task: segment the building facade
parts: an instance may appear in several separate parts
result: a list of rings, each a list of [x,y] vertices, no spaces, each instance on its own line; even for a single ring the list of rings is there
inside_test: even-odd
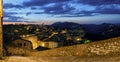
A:
[[[19,39],[14,41],[13,40],[13,44],[18,47],[25,49],[31,50],[33,47],[32,48],[32,43],[29,41],[21,39]]]
[[[59,47],[59,43],[58,42],[50,41],[43,41],[45,42],[40,42],[40,46],[48,48],[54,48]]]
[[[40,42],[37,37],[38,36],[36,36],[33,34],[30,34],[26,35],[22,35],[21,38],[22,39],[26,40],[32,43],[32,49],[35,49],[40,46]]]

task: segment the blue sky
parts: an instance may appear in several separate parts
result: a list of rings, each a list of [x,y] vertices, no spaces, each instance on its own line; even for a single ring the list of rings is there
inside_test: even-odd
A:
[[[5,0],[3,1],[4,9],[4,21],[27,21],[43,23],[43,22],[49,24],[56,22],[64,22],[68,21],[69,22],[73,22],[85,24],[92,24],[96,23],[94,24],[107,23],[120,23],[120,0]]]

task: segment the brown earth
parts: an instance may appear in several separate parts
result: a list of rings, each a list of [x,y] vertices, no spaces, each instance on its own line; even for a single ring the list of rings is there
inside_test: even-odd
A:
[[[97,56],[93,57],[80,57],[76,56],[68,57],[28,57],[14,56],[10,56],[12,57],[8,57],[4,60],[0,60],[0,62],[120,62],[120,56],[110,57]]]

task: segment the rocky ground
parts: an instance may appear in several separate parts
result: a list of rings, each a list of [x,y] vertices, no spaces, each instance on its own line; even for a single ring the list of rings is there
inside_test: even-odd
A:
[[[0,62],[120,62],[120,56],[112,57],[105,57],[101,56],[89,57],[79,57],[75,56],[69,57],[27,57],[15,56],[12,56],[8,57],[4,60],[0,60]]]

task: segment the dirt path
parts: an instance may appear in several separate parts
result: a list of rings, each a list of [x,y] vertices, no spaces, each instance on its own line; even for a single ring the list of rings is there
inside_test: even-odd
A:
[[[39,57],[40,58],[36,57],[24,57],[16,56],[13,56],[9,57],[4,60],[0,60],[0,62],[120,62],[120,57],[41,57],[43,58]]]
[[[16,56],[10,56],[12,57],[8,57],[3,61],[6,62],[38,62],[35,60],[33,60],[28,57],[24,57]]]

